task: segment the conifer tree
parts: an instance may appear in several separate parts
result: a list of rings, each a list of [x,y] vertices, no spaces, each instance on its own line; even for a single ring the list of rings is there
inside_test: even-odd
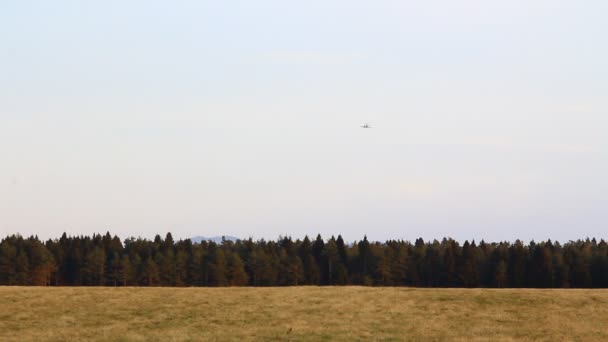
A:
[[[193,245],[191,241],[187,239],[186,255],[187,253],[187,277],[186,284],[192,286],[202,286],[201,280],[202,278],[201,274],[201,270],[202,248],[198,245]]]
[[[336,240],[336,244],[338,255],[339,258],[337,262],[343,264],[346,269],[347,270],[348,270],[349,264],[348,256],[345,243],[341,235],[338,235],[338,237]]]
[[[312,253],[312,245],[307,235],[304,239],[298,248],[299,252],[299,256],[303,264],[303,271],[304,275],[303,279],[303,283],[309,285],[319,285],[319,273],[317,264],[315,259]]]
[[[0,285],[16,285],[16,265],[17,249],[13,246],[11,244],[7,238],[0,243]]]
[[[82,269],[83,285],[96,286],[103,285],[104,281],[105,261],[106,261],[105,252],[103,249],[97,246],[95,246],[90,249],[87,252],[84,259],[84,264]]]
[[[332,237],[325,245],[323,250],[323,254],[324,258],[327,263],[327,271],[328,269],[327,277],[327,281],[329,285],[334,284],[333,273],[333,268],[337,261],[339,256],[337,246],[334,238]]]
[[[401,286],[405,285],[407,281],[408,263],[408,253],[407,246],[403,243],[399,243],[393,246],[394,250],[393,256],[394,260],[392,261],[391,274],[392,282],[397,285]]]
[[[214,286],[229,286],[228,279],[228,271],[227,264],[224,252],[221,248],[215,248],[215,253],[212,265],[211,266],[211,284]]]
[[[248,283],[248,276],[245,270],[243,262],[237,253],[231,253],[229,261],[229,270],[230,286],[246,286]]]
[[[497,265],[495,270],[494,277],[494,286],[500,288],[506,287],[508,283],[508,279],[507,266],[504,260],[500,260]]]
[[[392,241],[369,243],[366,238],[347,247],[340,236],[336,239],[332,237],[326,243],[319,235],[313,244],[308,238],[294,241],[289,237],[282,237],[276,241],[252,240],[233,242],[226,240],[220,245],[207,242],[194,244],[189,240],[175,242],[169,233],[164,240],[158,236],[153,240],[127,238],[123,245],[118,238],[109,234],[101,235],[69,237],[64,233],[59,240],[49,240],[43,243],[35,236],[25,239],[17,235],[0,239],[0,285],[78,285],[202,286],[251,285],[255,286],[344,284],[437,286],[556,287],[608,287],[608,244],[603,240],[588,239],[569,242],[563,245],[550,241],[525,245],[520,240],[513,243],[465,243],[462,248],[452,239],[428,242],[418,239],[413,243],[406,241]]]
[[[384,286],[392,285],[391,268],[391,260],[390,249],[385,249],[382,254],[378,255],[376,266],[375,275],[376,273],[375,280],[376,284]]]
[[[315,259],[312,254],[308,254],[305,258],[303,262],[304,270],[304,280],[305,284],[312,285],[320,285],[320,274],[318,266]]]
[[[474,287],[478,286],[479,282],[479,269],[477,268],[476,247],[474,242],[472,243],[465,241],[462,248],[462,256],[460,264],[460,275],[462,283],[466,287]]]
[[[120,285],[121,281],[121,260],[118,252],[112,252],[111,249],[107,249],[113,254],[106,263],[106,269],[105,273],[106,277],[106,285],[115,286]]]
[[[24,250],[20,249],[22,250],[18,250],[17,255],[15,259],[15,272],[14,285],[30,285],[29,277],[30,267],[29,263],[29,259]]]
[[[155,261],[159,267],[160,283],[163,286],[170,286],[175,285],[176,277],[176,269],[175,258],[173,250],[172,245],[170,247],[165,239],[162,246],[163,246],[155,256]],[[169,239],[171,234],[168,234]]]
[[[328,279],[327,270],[327,264],[324,255],[325,243],[320,234],[318,234],[315,240],[312,245],[312,255],[315,260],[319,274],[319,283],[323,285],[327,284],[327,277]]]
[[[525,276],[527,272],[527,250],[523,244],[520,240],[516,240],[516,241],[509,249],[509,265],[508,270],[510,279],[509,283],[514,287],[523,287],[526,285],[526,281]]]
[[[533,257],[531,267],[532,272],[531,275],[531,284],[532,282],[534,287],[547,288],[553,287],[553,262],[551,252],[549,247],[545,245],[536,245],[533,251]]]
[[[33,283],[40,286],[47,286],[51,285],[52,281],[52,277],[56,270],[56,264],[50,252],[43,247],[41,247],[42,259],[41,258],[34,268],[35,272],[35,280]]]
[[[135,271],[131,263],[129,256],[125,253],[120,260],[118,276],[117,280],[120,285],[125,286],[134,285],[135,275]]]
[[[160,285],[160,279],[158,267],[156,263],[155,263],[153,259],[154,258],[148,257],[144,263],[144,279],[145,285],[150,286],[156,286]]]
[[[188,278],[188,257],[185,251],[179,246],[175,255],[174,262],[174,268],[175,266],[173,284],[176,286],[183,286],[187,284]]]
[[[442,282],[443,286],[450,287],[455,287],[459,285],[459,276],[457,266],[458,254],[459,246],[454,240],[450,239],[448,240],[444,240],[443,265],[444,273]]]
[[[358,251],[357,264],[359,276],[359,283],[363,285],[370,285],[373,283],[372,272],[373,271],[372,262],[371,248],[366,236],[364,236],[364,239],[358,243]]]

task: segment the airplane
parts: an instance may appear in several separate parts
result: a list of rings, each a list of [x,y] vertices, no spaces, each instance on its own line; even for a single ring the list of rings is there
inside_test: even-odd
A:
[[[365,123],[359,127],[366,128],[373,128],[370,124],[366,122],[367,123]]]

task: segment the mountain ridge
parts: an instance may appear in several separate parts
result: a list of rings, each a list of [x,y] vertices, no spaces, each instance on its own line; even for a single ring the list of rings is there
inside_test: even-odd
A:
[[[200,243],[203,241],[213,242],[218,244],[222,243],[222,240],[232,241],[234,242],[240,239],[237,237],[227,235],[223,235],[221,236],[208,237],[200,236],[196,236],[191,238],[192,242],[195,243]]]

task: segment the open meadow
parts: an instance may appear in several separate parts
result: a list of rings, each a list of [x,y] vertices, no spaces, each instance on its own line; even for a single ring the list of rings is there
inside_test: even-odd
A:
[[[438,289],[353,287],[213,288],[86,288],[0,287],[0,341],[64,341],[68,340],[129,341],[194,341],[198,340],[225,341],[328,341],[477,340],[608,340],[608,290],[468,289]]]

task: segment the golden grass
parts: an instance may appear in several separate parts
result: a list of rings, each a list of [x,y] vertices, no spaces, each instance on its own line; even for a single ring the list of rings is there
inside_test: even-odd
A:
[[[571,340],[608,340],[608,290],[531,290],[375,288],[365,287],[211,288],[68,288],[0,287],[0,341],[84,341],[88,340],[109,341],[340,341],[491,340],[544,340],[548,341]]]

